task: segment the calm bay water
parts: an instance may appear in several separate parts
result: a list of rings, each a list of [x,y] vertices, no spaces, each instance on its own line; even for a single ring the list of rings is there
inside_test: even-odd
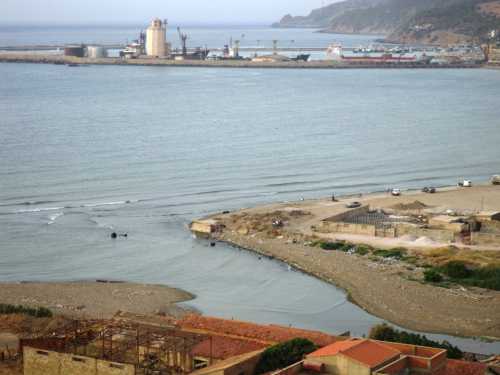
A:
[[[382,190],[391,185],[403,188],[453,184],[463,176],[478,182],[499,171],[500,145],[500,72],[487,70],[375,70],[313,71],[91,66],[78,68],[48,65],[0,64],[0,229],[0,281],[110,278],[166,284],[183,288],[198,296],[188,304],[210,315],[297,326],[337,332],[348,330],[360,335],[380,320],[349,303],[341,290],[279,264],[227,246],[208,247],[206,243],[192,238],[186,226],[192,219],[216,211],[236,209],[262,203],[338,194]],[[500,351],[500,345],[447,337],[463,347],[477,351]],[[110,241],[110,231],[128,232],[129,238]]]

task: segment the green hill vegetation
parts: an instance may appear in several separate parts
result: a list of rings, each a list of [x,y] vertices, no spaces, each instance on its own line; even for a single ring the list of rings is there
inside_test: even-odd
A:
[[[307,16],[299,17],[285,16],[280,22],[272,25],[276,27],[309,27],[320,28],[324,32],[339,33],[372,34],[384,35],[387,41],[396,42],[441,44],[469,42],[482,42],[487,38],[488,32],[494,29],[500,29],[500,0],[345,0],[313,11]]]

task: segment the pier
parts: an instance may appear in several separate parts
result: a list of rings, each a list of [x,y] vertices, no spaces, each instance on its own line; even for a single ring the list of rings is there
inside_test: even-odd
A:
[[[112,58],[99,58],[95,59],[87,58],[81,58],[56,54],[45,54],[32,52],[26,53],[0,52],[0,62],[23,63],[30,63],[66,65],[106,65],[139,66],[188,67],[240,68],[263,68],[286,69],[389,69],[438,69],[461,68],[479,68],[484,65],[478,64],[473,65],[461,64],[449,64],[445,65],[417,63],[361,63],[353,62],[347,63],[328,60],[322,60],[303,62],[305,61],[261,61],[259,62],[247,60],[176,60],[156,58],[140,58],[134,59]]]

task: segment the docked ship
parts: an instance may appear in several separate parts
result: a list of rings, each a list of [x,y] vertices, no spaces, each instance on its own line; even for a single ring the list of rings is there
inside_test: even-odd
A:
[[[422,55],[412,54],[408,52],[403,52],[393,53],[389,51],[382,50],[370,51],[366,51],[358,52],[360,51],[345,52],[341,44],[331,44],[326,51],[326,58],[329,60],[348,63],[356,63],[360,64],[369,63],[367,64],[374,63],[427,63],[431,60],[424,54]]]

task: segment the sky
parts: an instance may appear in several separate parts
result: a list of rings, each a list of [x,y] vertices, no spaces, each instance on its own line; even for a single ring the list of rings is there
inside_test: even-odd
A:
[[[216,24],[267,24],[277,21],[284,15],[290,13],[294,15],[306,15],[313,9],[339,0],[0,0],[1,7],[0,18],[0,23],[8,24],[17,23],[115,23],[129,23],[142,22],[156,17],[168,19],[170,23]]]

